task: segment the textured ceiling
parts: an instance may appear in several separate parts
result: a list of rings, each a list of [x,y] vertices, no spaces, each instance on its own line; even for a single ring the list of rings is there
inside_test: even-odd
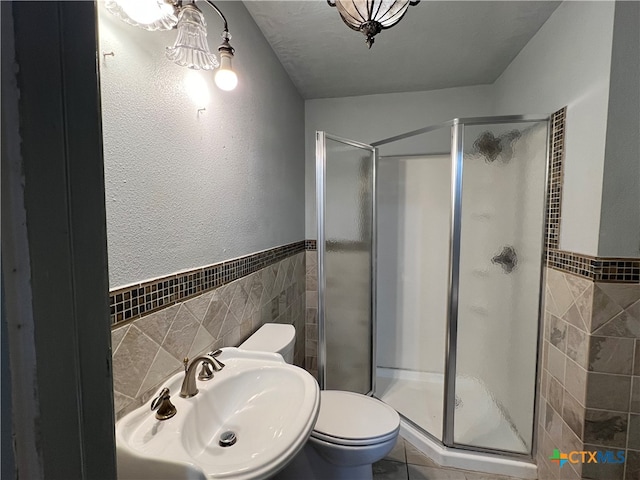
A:
[[[342,21],[336,9],[329,7],[325,0],[287,1],[269,1],[245,0],[245,5],[269,42],[300,92],[306,99],[410,91],[431,90],[451,87],[493,83],[557,7],[560,2],[540,1],[422,1],[416,6],[410,6],[404,18],[395,26],[379,34],[371,50],[366,47],[364,35],[348,28]]]

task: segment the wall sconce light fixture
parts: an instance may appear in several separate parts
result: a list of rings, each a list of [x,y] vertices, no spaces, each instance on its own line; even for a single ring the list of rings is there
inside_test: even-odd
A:
[[[351,29],[362,32],[366,37],[366,43],[370,49],[374,42],[374,37],[384,29],[390,28],[399,22],[407,11],[409,5],[414,5],[418,4],[420,0],[326,0],[329,5],[337,8],[345,24]]]
[[[207,41],[206,21],[202,12],[192,0],[184,4],[182,0],[107,0],[105,6],[112,13],[127,23],[151,31],[177,29],[178,33],[174,46],[166,48],[166,57],[178,65],[197,70],[211,70],[218,68],[215,77],[215,81],[218,87],[227,91],[232,90],[236,87],[238,79],[232,68],[232,59],[235,51],[229,42],[231,35],[229,34],[227,20],[219,9],[209,0],[201,0],[212,8],[222,18],[224,25],[222,35],[222,42],[218,49],[220,57],[220,64],[214,54],[210,52]]]

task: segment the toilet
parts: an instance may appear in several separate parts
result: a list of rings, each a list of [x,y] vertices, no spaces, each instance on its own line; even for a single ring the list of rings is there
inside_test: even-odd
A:
[[[394,447],[399,433],[400,419],[398,413],[392,408],[377,399],[360,394],[344,391],[326,390],[320,392],[320,409],[315,426],[305,446],[285,469],[272,478],[279,480],[298,480],[302,478],[312,480],[372,480],[372,464],[385,457]],[[264,351],[280,353],[288,364],[293,362],[293,350],[295,342],[295,329],[292,325],[266,323],[240,346],[241,350]]]

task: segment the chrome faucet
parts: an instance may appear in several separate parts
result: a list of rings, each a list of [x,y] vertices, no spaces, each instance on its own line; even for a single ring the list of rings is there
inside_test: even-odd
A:
[[[211,357],[207,356],[199,356],[190,363],[185,369],[185,376],[181,387],[180,396],[184,398],[188,398],[197,395],[198,391],[196,383],[195,373],[197,367],[200,362],[203,362],[208,364],[215,369],[215,365]]]
[[[213,378],[213,371],[220,371],[225,365],[215,358],[222,352],[218,350],[207,355],[200,356],[195,359],[189,364],[189,360],[186,358],[184,359],[185,369],[185,377],[181,386],[180,397],[187,398],[197,395],[198,391],[196,383],[196,369],[199,363],[202,362],[202,368],[198,376],[199,380],[207,381]]]

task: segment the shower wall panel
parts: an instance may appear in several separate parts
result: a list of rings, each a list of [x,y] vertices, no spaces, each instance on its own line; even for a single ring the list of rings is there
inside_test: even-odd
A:
[[[444,371],[447,297],[449,262],[449,245],[451,162],[449,154],[427,156],[382,158],[379,163],[378,212],[378,325],[377,366],[381,367],[442,374]]]

